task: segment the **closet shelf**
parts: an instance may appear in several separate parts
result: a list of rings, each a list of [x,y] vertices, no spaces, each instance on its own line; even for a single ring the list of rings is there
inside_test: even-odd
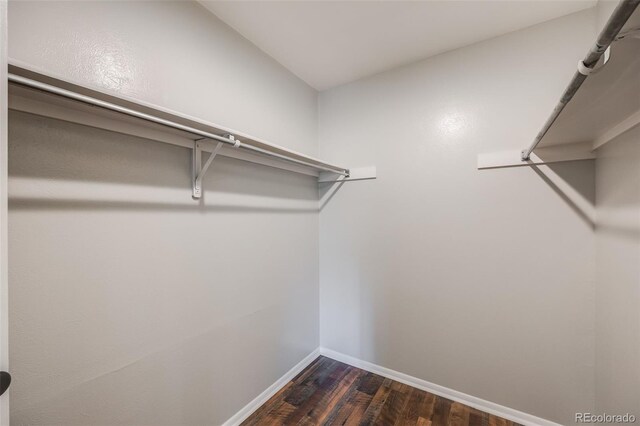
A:
[[[202,177],[217,154],[318,177],[319,182],[353,180],[373,177],[352,176],[349,169],[328,163],[221,126],[200,120],[153,105],[130,99],[111,95],[98,90],[82,86],[51,76],[27,66],[13,62],[9,66],[9,108],[15,110],[137,136],[156,141],[168,143],[193,149],[193,198],[200,198]],[[200,159],[203,152],[211,152],[203,165]]]
[[[586,57],[578,65],[578,70],[563,93],[560,100],[531,145],[524,150],[482,154],[478,155],[478,168],[512,167],[596,158],[594,150],[634,127],[640,124],[640,17],[639,0],[623,0],[618,5]]]
[[[589,54],[583,62],[586,67],[581,67],[565,92],[559,106],[566,100],[566,106],[555,119],[553,113],[548,124],[548,129],[543,128],[534,147],[544,148],[556,145],[589,142],[593,149],[597,148],[632,127],[640,123],[640,9],[637,9],[638,0],[620,2],[592,50],[598,50],[603,58],[598,57],[594,63],[588,64]],[[571,99],[565,99],[577,83],[575,94]],[[611,41],[605,38],[608,31]],[[611,50],[608,54],[604,54],[607,48]],[[580,80],[584,81],[583,85],[578,84]]]

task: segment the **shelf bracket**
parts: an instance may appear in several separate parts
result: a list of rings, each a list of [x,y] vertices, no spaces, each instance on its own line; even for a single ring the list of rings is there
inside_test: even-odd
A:
[[[370,166],[366,167],[351,168],[348,176],[342,176],[336,173],[328,172],[322,172],[319,174],[318,181],[319,184],[332,183],[344,182],[362,180],[376,179],[377,175],[376,168],[375,166]]]
[[[225,143],[221,142],[218,143],[208,157],[203,166],[202,161],[202,151],[203,153],[202,142],[207,139],[200,139],[195,141],[194,142],[194,147],[192,151],[192,197],[195,199],[200,199],[202,195],[202,182],[205,174],[220,150]],[[233,135],[223,135],[231,140],[235,140]]]

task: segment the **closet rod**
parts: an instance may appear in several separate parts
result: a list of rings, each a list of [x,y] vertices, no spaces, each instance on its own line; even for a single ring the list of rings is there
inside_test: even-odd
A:
[[[8,78],[9,82],[32,88],[105,109],[113,111],[172,128],[227,144],[233,147],[238,148],[304,166],[344,176],[349,176],[349,170],[341,167],[335,166],[312,159],[304,160],[292,157],[248,144],[226,137],[218,135],[187,126],[149,114],[138,111],[78,93],[17,75],[9,73]]]
[[[522,161],[526,161],[530,159],[531,154],[556,120],[565,107],[572,99],[588,76],[593,70],[596,64],[607,49],[612,44],[623,27],[640,3],[640,0],[621,0],[603,28],[596,41],[582,61],[578,64],[578,70],[565,90],[560,100],[545,123],[541,131],[538,133],[530,147],[522,151],[521,156]]]

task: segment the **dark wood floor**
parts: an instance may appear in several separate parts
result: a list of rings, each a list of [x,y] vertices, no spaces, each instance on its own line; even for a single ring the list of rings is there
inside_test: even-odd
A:
[[[247,419],[242,425],[385,425],[450,426],[475,425],[498,426],[516,426],[513,422],[482,412],[478,410],[380,376],[325,357],[321,356],[311,364]]]

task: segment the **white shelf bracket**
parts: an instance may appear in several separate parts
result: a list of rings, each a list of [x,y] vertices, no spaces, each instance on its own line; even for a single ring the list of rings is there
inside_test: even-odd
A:
[[[220,150],[224,144],[223,142],[219,142],[212,151],[203,166],[202,163],[202,151],[203,153],[202,142],[205,139],[202,139],[194,141],[194,147],[192,151],[192,197],[195,199],[200,199],[202,195],[202,182],[205,174]],[[225,135],[228,139],[235,140],[234,135]]]
[[[318,178],[318,183],[322,184],[327,183],[333,183],[353,181],[364,180],[376,179],[377,175],[376,166],[369,166],[365,167],[350,168],[348,176],[343,176],[336,173],[328,172],[321,172]]]

